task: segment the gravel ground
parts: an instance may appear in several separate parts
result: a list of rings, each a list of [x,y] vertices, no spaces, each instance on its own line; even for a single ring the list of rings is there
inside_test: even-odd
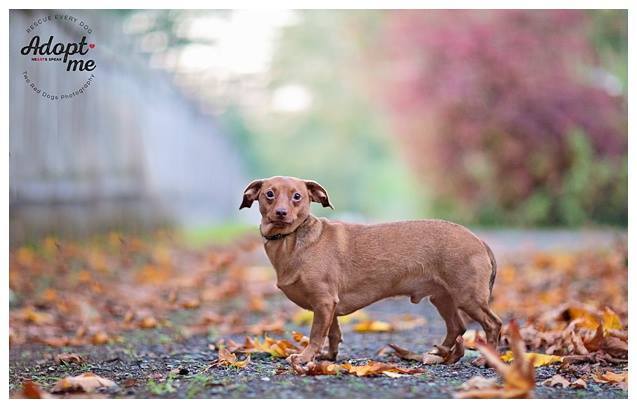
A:
[[[469,352],[459,363],[449,366],[428,366],[423,375],[392,378],[384,376],[360,378],[350,375],[308,377],[295,375],[284,360],[260,354],[253,354],[251,363],[243,369],[208,366],[218,355],[207,346],[219,338],[201,335],[185,339],[179,335],[179,321],[171,328],[126,332],[121,343],[105,346],[88,346],[59,349],[36,344],[10,347],[9,390],[12,394],[17,391],[24,380],[31,379],[49,390],[58,379],[68,375],[77,375],[88,371],[113,380],[118,384],[118,388],[103,392],[108,396],[122,398],[451,398],[463,382],[477,375],[491,377],[496,375],[494,370],[477,368],[470,364],[476,352]],[[413,306],[408,299],[391,299],[380,302],[365,309],[374,319],[387,320],[407,313],[424,316],[428,324],[411,330],[392,333],[353,333],[350,325],[343,326],[344,338],[339,357],[340,362],[364,363],[368,359],[399,362],[393,355],[377,356],[377,351],[390,342],[417,352],[427,351],[444,336],[444,324],[427,300]],[[573,242],[586,243],[585,239],[574,240],[579,235],[539,233],[523,235],[524,240],[517,238],[516,232],[495,233],[486,231],[482,234],[498,252],[511,254],[520,250],[559,246],[566,242],[571,250]],[[557,365],[536,369],[537,388],[534,395],[538,398],[627,398],[627,392],[610,385],[589,381],[587,390],[566,389],[545,387],[540,383],[556,373]],[[81,364],[60,365],[54,362],[54,356],[62,352],[78,353],[88,361]],[[598,247],[600,241],[610,243],[619,236],[613,231],[591,239]],[[287,329],[308,333],[310,329],[288,325]],[[415,367],[421,364],[400,361],[401,365]],[[624,370],[626,365],[609,367],[615,371]],[[525,243],[516,247],[512,242]],[[234,341],[243,341],[239,335]]]
[[[40,345],[12,347],[10,351],[10,392],[16,391],[23,380],[31,378],[48,389],[60,378],[89,371],[117,382],[120,387],[109,392],[113,397],[128,398],[400,398],[451,398],[463,382],[477,375],[491,377],[496,375],[494,370],[474,367],[469,362],[476,356],[470,350],[460,363],[449,366],[427,366],[424,375],[390,378],[385,376],[360,378],[349,375],[306,377],[293,374],[284,360],[261,354],[253,354],[251,363],[244,369],[219,367],[207,368],[209,363],[218,356],[207,347],[213,339],[203,335],[181,340],[173,329],[128,332],[123,342],[117,345],[65,348],[64,351],[77,353],[88,359],[84,364],[58,365],[52,359],[62,350]],[[380,319],[396,314],[420,313],[427,318],[429,324],[412,330],[393,333],[356,333],[351,331],[351,326],[345,326],[339,361],[348,361],[361,364],[371,358],[383,361],[398,362],[402,365],[416,367],[421,365],[402,361],[391,355],[377,357],[375,352],[388,343],[395,343],[418,352],[425,352],[444,336],[444,324],[437,316],[434,308],[426,302],[414,306],[405,299],[379,302],[367,309],[368,313]],[[627,398],[626,392],[612,386],[589,382],[588,389],[582,390],[544,387],[541,382],[555,374],[557,366],[539,368],[536,372],[537,387],[535,398]],[[307,331],[307,327],[302,328],[289,325],[290,329]],[[169,374],[174,369],[182,369],[179,373]],[[616,371],[625,367],[613,366]]]

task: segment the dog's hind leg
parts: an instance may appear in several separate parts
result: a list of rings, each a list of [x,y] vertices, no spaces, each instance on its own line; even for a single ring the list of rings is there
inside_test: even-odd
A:
[[[501,327],[502,327],[502,321],[491,309],[486,302],[481,304],[467,305],[462,305],[461,309],[480,324],[485,331],[487,339],[487,343],[491,345],[492,347],[497,348],[499,343]]]
[[[447,331],[445,338],[442,345],[447,348],[451,348],[455,344],[457,336],[462,336],[466,330],[464,323],[459,314],[459,311],[453,298],[450,296],[435,295],[430,298],[431,303],[436,307],[439,313],[445,322]]]

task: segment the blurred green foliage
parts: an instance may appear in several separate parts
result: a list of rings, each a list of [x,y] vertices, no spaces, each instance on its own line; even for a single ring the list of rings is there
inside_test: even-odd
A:
[[[299,22],[284,29],[278,40],[270,72],[269,92],[272,96],[280,86],[297,83],[307,89],[312,98],[310,108],[297,112],[282,112],[264,108],[260,112],[231,105],[220,118],[223,125],[236,141],[244,155],[249,172],[255,179],[281,174],[317,180],[326,187],[336,208],[343,216],[353,218],[394,219],[424,217],[439,217],[467,223],[490,225],[554,226],[558,225],[577,226],[589,223],[627,225],[627,155],[600,155],[585,131],[576,128],[563,136],[565,147],[560,147],[561,163],[546,163],[556,159],[540,150],[525,152],[531,161],[530,171],[545,172],[559,170],[559,182],[534,185],[531,192],[511,203],[486,194],[486,198],[473,201],[461,196],[440,194],[435,187],[428,185],[407,161],[410,145],[397,143],[396,128],[389,123],[390,117],[379,102],[378,88],[374,81],[387,67],[382,60],[373,60],[389,12],[379,11],[334,12],[330,11],[299,11]],[[627,28],[626,13],[621,11],[591,11],[587,32],[601,67],[620,81],[624,93],[627,81]],[[460,158],[464,166],[469,166],[473,178],[487,190],[517,188],[495,174],[493,168],[488,162],[475,155]],[[330,213],[316,205],[315,211],[320,214]]]
[[[318,181],[326,188],[336,209],[343,215],[379,219],[409,218],[423,214],[423,197],[391,138],[382,114],[369,101],[362,89],[356,70],[360,63],[359,46],[351,38],[350,13],[318,12],[303,14],[303,23],[285,28],[272,63],[270,88],[272,92],[287,84],[302,84],[312,96],[311,108],[300,112],[254,112],[231,108],[222,117],[222,123],[240,146],[253,177],[258,178],[276,175],[289,175]],[[314,211],[320,214],[329,214],[330,210],[315,206]],[[375,14],[363,15],[363,21],[368,22]]]

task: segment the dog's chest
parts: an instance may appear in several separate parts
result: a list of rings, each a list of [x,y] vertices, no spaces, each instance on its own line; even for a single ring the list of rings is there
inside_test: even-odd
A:
[[[291,262],[288,260],[285,262],[279,259],[275,262],[272,262],[277,275],[277,287],[292,301],[302,308],[311,309],[309,300],[311,292],[302,278],[301,273],[303,266],[301,262]]]
[[[277,283],[277,287],[293,302],[299,306],[306,309],[311,310],[311,304],[309,299],[309,294],[301,280],[299,280],[291,284],[283,286]]]

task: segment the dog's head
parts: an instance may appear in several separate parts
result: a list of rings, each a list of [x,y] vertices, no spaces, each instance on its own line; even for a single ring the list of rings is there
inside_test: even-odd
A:
[[[277,176],[266,179],[255,180],[246,187],[240,209],[251,207],[253,202],[257,199],[262,217],[261,224],[261,230],[264,235],[285,234],[292,232],[306,219],[310,212],[310,202],[320,203],[324,207],[333,208],[326,191],[321,185],[314,181],[288,177]]]

